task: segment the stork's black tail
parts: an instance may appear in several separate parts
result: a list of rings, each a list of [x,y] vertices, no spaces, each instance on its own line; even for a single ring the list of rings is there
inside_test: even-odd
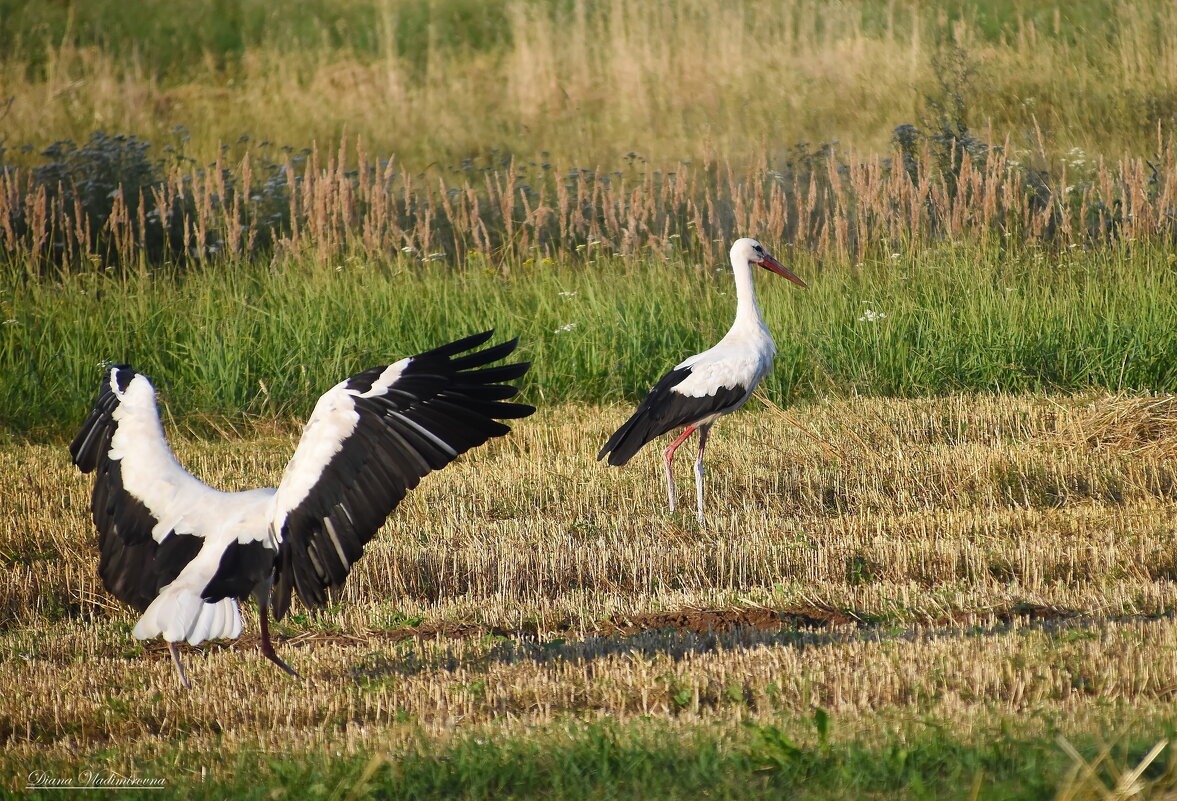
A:
[[[692,411],[683,402],[684,396],[671,391],[690,374],[689,368],[677,368],[665,374],[639,405],[633,414],[608,440],[598,454],[597,459],[602,459],[608,454],[608,465],[623,466],[646,444],[660,435],[691,422]]]
[[[608,455],[608,464],[615,466],[623,466],[646,444],[663,432],[654,430],[649,415],[640,409],[632,416],[612,435],[599,452],[597,457],[598,461]]]

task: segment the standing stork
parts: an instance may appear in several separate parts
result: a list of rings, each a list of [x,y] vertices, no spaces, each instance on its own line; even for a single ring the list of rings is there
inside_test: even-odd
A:
[[[511,430],[497,419],[519,419],[535,412],[532,406],[507,402],[518,390],[507,382],[522,377],[530,363],[490,365],[515,351],[516,339],[473,352],[493,336],[490,330],[353,376],[320,396],[278,487],[223,493],[197,480],[176,461],[164,437],[153,388],[146,377],[123,364],[109,368],[93,409],[69,450],[82,473],[97,472],[92,499],[93,520],[99,535],[99,574],[110,593],[143,614],[132,632],[140,640],[163,636],[184,687],[190,686],[176,644],[185,639],[193,646],[211,638],[237,638],[243,629],[238,602],[252,595],[259,606],[261,653],[291,675],[299,675],[276,654],[269,636],[268,611],[279,621],[289,608],[292,590],[311,608],[324,605],[328,590],[339,588],[371,539],[398,503],[427,473],[444,467],[464,452]]]
[[[733,243],[730,254],[737,294],[737,308],[734,324],[715,347],[685,359],[663,376],[637,408],[633,415],[610,437],[598,454],[598,461],[608,455],[608,464],[623,466],[646,444],[662,434],[684,426],[685,430],[664,450],[664,458],[669,506],[673,513],[676,504],[672,459],[677,448],[695,431],[699,432],[697,457],[694,468],[696,481],[697,517],[700,525],[705,524],[703,508],[703,459],[708,433],[716,419],[741,407],[771,368],[776,351],[774,342],[761,313],[754,291],[752,265],[758,265],[786,278],[804,289],[806,284],[767,252],[759,242],[750,238],[742,238]]]

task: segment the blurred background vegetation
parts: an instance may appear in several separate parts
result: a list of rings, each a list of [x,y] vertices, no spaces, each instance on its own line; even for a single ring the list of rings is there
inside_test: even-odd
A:
[[[278,5],[260,0],[196,3],[0,2],[0,370],[0,424],[13,433],[59,436],[73,425],[103,361],[129,361],[173,387],[173,400],[195,426],[238,414],[297,419],[314,396],[353,369],[492,324],[520,337],[536,365],[527,391],[547,402],[624,400],[641,394],[659,369],[718,337],[730,322],[726,249],[736,236],[757,235],[812,283],[807,294],[762,283],[782,357],[766,388],[781,401],[833,394],[921,395],[976,391],[1177,391],[1171,352],[1177,225],[1177,6],[1147,2],[881,2],[687,0],[672,4],[519,0],[308,0]]]
[[[402,159],[411,169],[460,165],[463,159],[551,158],[585,167],[617,167],[631,152],[661,168],[684,159],[771,157],[801,142],[838,142],[862,152],[888,149],[893,130],[904,123],[936,129],[945,114],[978,130],[991,126],[999,143],[1058,156],[1077,148],[1092,156],[1150,155],[1177,112],[1177,10],[1170,4],[1131,0],[901,2],[897,0],[854,2],[689,0],[672,4],[530,0],[302,0],[279,5],[261,0],[214,0],[209,3],[0,1],[0,83],[8,104],[0,124],[5,145],[43,147],[56,139],[84,140],[96,129],[139,137],[163,148],[181,126],[189,154],[204,161],[243,137],[297,147],[336,144],[343,135],[361,136],[373,152]]]

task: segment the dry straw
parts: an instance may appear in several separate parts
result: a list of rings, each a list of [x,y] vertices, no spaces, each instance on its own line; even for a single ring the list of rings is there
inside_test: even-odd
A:
[[[621,472],[599,466],[590,455],[625,412],[566,407],[536,414],[505,440],[431,477],[407,499],[359,562],[337,604],[313,616],[299,609],[279,627],[279,649],[309,680],[291,683],[256,654],[255,619],[237,645],[210,645],[188,656],[197,690],[177,694],[165,651],[153,644],[142,650],[128,632],[134,616],[106,596],[96,577],[87,485],[53,447],[19,445],[0,451],[2,551],[9,579],[0,586],[5,655],[0,668],[0,739],[24,754],[51,744],[59,752],[116,740],[141,750],[178,734],[312,745],[323,720],[335,722],[353,747],[387,736],[405,716],[440,738],[453,727],[489,723],[552,724],[566,717],[634,719],[650,716],[686,723],[776,719],[822,706],[841,721],[840,736],[861,736],[890,716],[931,716],[962,732],[981,719],[1090,721],[1105,714],[1130,727],[1171,707],[1177,628],[1166,614],[1177,602],[1172,536],[1175,426],[1169,409],[1149,398],[960,398],[908,401],[854,399],[795,408],[788,422],[769,414],[736,414],[716,435],[709,490],[717,514],[710,529],[664,512],[656,452]],[[181,460],[217,486],[232,488],[275,481],[291,442],[281,435],[231,443],[175,442]],[[1149,448],[1107,448],[1110,430],[1097,411],[1133,408],[1131,431],[1148,431]]]

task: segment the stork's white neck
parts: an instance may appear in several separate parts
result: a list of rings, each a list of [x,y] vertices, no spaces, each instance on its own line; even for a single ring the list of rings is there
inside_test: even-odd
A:
[[[771,337],[757,301],[753,284],[753,268],[750,262],[733,254],[731,259],[737,295],[737,307],[735,320],[728,336],[761,336],[772,342]]]

